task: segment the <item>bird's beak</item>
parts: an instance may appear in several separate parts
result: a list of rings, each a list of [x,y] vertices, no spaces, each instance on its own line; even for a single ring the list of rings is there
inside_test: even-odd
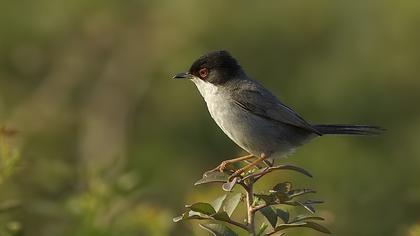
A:
[[[193,75],[188,72],[181,72],[183,73],[179,73],[174,76],[173,75],[173,79],[192,79],[193,77]]]

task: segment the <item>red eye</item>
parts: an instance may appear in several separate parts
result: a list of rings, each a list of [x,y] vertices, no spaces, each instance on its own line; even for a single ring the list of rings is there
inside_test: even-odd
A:
[[[201,78],[205,78],[208,74],[209,72],[207,68],[203,68],[199,70],[199,74]]]

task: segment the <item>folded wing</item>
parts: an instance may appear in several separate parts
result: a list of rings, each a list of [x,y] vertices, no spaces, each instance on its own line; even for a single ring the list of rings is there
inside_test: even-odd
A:
[[[234,91],[232,98],[237,105],[246,110],[257,116],[273,121],[297,127],[311,132],[319,135],[323,135],[307,122],[298,114],[288,107],[282,103],[273,95],[261,85],[254,81],[248,80],[241,81],[242,85],[238,86]]]

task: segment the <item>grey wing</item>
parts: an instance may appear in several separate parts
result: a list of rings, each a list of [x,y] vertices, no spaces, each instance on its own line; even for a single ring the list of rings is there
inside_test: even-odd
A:
[[[248,81],[248,83],[237,87],[234,91],[232,98],[237,105],[247,110],[255,115],[259,116],[263,118],[297,127],[317,134],[323,135],[313,127],[307,122],[298,114],[288,107],[282,103],[273,95],[268,91],[260,85],[253,81]]]

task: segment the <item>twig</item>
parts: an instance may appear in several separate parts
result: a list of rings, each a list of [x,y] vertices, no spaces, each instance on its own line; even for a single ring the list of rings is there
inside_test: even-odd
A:
[[[244,177],[241,181],[244,181],[250,178],[254,178],[255,183],[259,178],[268,173],[274,171],[271,168],[273,167],[267,167],[261,172],[259,172],[248,175]]]
[[[252,211],[255,212],[259,211],[260,210],[265,207],[270,206],[268,204],[264,203],[262,204],[252,208]]]
[[[247,225],[234,221],[229,219],[228,221],[224,221],[224,222],[229,223],[236,226],[241,228],[245,230],[248,230]]]
[[[253,191],[253,184],[255,183],[253,179],[250,179],[250,180],[249,184],[245,185],[246,186],[245,191],[246,189],[246,200],[247,206],[248,226],[248,231],[251,235],[255,236],[255,212],[252,205],[254,200]]]

